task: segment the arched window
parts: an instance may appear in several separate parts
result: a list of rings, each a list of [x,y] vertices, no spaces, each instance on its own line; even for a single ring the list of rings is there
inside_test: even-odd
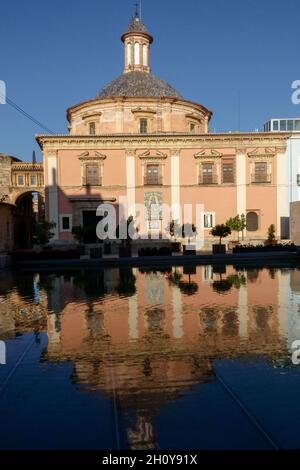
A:
[[[134,61],[135,65],[139,65],[140,63],[140,45],[139,43],[135,43],[134,48]]]
[[[258,229],[258,216],[256,212],[248,212],[246,218],[246,227],[247,231],[257,231]]]
[[[132,64],[132,45],[133,44],[129,43],[127,45],[127,64],[130,65]]]
[[[147,66],[147,60],[148,50],[147,45],[143,45],[143,65],[146,66]]]

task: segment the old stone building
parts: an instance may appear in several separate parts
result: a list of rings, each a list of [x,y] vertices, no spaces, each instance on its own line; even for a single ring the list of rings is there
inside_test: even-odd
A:
[[[34,162],[22,162],[17,158],[6,154],[0,153],[0,215],[1,219],[0,230],[0,252],[6,252],[16,248],[27,248],[32,245],[33,229],[33,224],[37,217],[38,212],[41,211],[44,198],[43,164]]]

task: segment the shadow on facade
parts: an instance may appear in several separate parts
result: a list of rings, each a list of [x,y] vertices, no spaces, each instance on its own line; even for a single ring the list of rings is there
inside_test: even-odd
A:
[[[103,244],[103,241],[97,237],[96,230],[97,224],[101,221],[103,217],[96,214],[97,208],[102,204],[112,204],[116,213],[116,220],[115,231],[117,228],[119,219],[125,219],[125,207],[119,205],[116,201],[116,197],[112,196],[105,196],[94,187],[87,185],[74,192],[67,192],[57,184],[57,177],[56,170],[52,168],[52,185],[45,188],[45,193],[47,202],[46,215],[48,221],[54,221],[56,224],[56,236],[52,239],[51,244],[56,244],[58,240],[60,245],[67,245],[74,244],[76,240],[80,243],[89,245],[98,244]]]

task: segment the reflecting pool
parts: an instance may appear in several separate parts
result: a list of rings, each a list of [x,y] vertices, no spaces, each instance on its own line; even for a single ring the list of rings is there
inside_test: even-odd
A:
[[[0,449],[288,449],[300,447],[299,423],[300,419],[300,366],[292,362],[293,342],[300,339],[300,269],[250,268],[208,265],[151,269],[132,268],[124,269],[0,272],[0,339],[6,345],[6,364],[0,365],[0,417],[5,425],[0,427]]]

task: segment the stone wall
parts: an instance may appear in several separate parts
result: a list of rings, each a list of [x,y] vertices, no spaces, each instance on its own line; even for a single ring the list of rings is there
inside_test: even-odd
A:
[[[11,182],[11,164],[12,160],[9,156],[2,154],[0,154],[0,196],[8,195],[9,193],[9,189]]]
[[[290,237],[292,242],[294,243],[298,246],[300,246],[300,201],[298,201],[290,203]]]

